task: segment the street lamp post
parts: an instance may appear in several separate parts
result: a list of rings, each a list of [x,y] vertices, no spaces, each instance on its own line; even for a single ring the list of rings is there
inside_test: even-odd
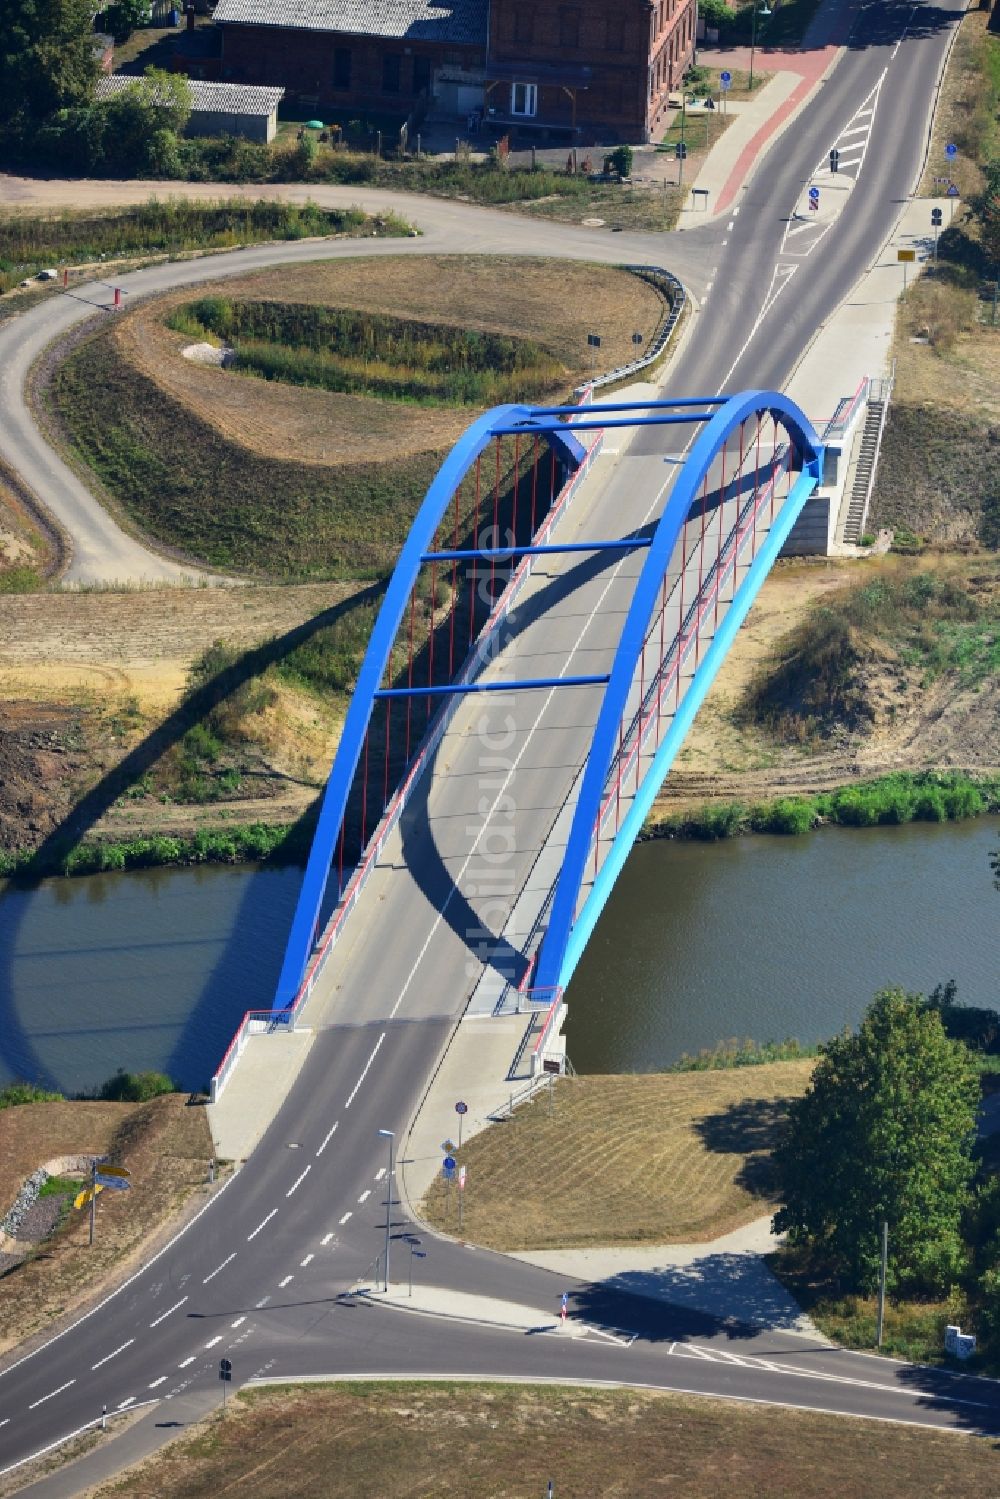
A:
[[[758,7],[757,0],[753,0],[751,45],[748,90],[752,93],[754,73],[757,21],[758,14],[762,17],[766,17],[772,14],[766,3]]]
[[[381,1129],[377,1132],[380,1136],[387,1139],[389,1155],[387,1189],[384,1262],[384,1292],[388,1294],[391,1223],[391,1208],[392,1194],[394,1131]]]

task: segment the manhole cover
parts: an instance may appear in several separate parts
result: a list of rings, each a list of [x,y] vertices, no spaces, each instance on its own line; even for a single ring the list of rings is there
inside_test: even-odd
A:
[[[582,220],[582,224],[587,227],[602,227],[605,223],[605,219],[598,217],[589,217]]]

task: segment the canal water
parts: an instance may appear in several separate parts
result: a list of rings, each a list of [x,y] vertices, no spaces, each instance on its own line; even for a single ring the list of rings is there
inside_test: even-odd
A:
[[[1000,895],[992,886],[987,852],[1000,844],[1000,822],[995,820],[860,831],[830,829],[799,838],[757,837],[715,843],[652,842],[634,849],[569,990],[568,1050],[579,1071],[653,1070],[730,1037],[816,1041],[855,1021],[876,988],[890,983],[925,991],[954,976],[967,1003],[999,1007]],[[47,881],[31,891],[0,886],[0,1083],[24,1077],[70,1092],[97,1086],[118,1068],[165,1070],[187,1089],[205,1085],[245,1009],[270,1005],[301,871],[209,866]]]

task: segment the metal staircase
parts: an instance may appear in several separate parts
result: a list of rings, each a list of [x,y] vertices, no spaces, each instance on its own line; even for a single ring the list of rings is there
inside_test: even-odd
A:
[[[857,466],[842,537],[844,543],[858,545],[865,528],[894,378],[894,372],[887,380],[870,380],[867,403],[865,423],[862,434]]]

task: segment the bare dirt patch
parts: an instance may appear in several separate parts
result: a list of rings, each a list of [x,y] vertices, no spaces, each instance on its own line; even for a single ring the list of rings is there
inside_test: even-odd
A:
[[[130,1168],[133,1188],[127,1193],[102,1194],[97,1207],[97,1232],[94,1247],[88,1246],[88,1214],[74,1211],[37,1253],[0,1278],[0,1351],[5,1351],[47,1324],[53,1317],[72,1310],[134,1257],[207,1179],[207,1166],[214,1153],[204,1107],[188,1104],[186,1096],[169,1095],[145,1104],[49,1103],[25,1105],[0,1111],[0,1199],[9,1205],[24,1179],[39,1165],[57,1156],[97,1153]]]
[[[580,1246],[709,1241],[769,1211],[773,1203],[766,1160],[789,1097],[803,1093],[815,1063],[805,1060],[718,1071],[623,1077],[590,1076],[556,1082],[551,1113],[546,1095],[518,1109],[512,1122],[493,1125],[464,1146],[459,1159],[469,1167],[462,1232],[470,1241],[506,1251]],[[430,1189],[421,1207],[431,1223],[450,1233],[457,1230],[457,1206],[447,1184],[439,1180]]]
[[[94,1498],[155,1493],[158,1499],[203,1499],[242,1490],[262,1499],[401,1499],[535,1499],[553,1477],[558,1499],[602,1499],[669,1494],[677,1499],[716,1499],[721,1490],[757,1498],[808,1494],[815,1499],[844,1499],[872,1492],[873,1472],[884,1499],[911,1499],[911,1495],[993,1493],[997,1459],[991,1442],[939,1432],[776,1408],[767,1409],[633,1389],[603,1390],[520,1385],[401,1382],[262,1390],[234,1401],[226,1421],[216,1420],[98,1491]]]

